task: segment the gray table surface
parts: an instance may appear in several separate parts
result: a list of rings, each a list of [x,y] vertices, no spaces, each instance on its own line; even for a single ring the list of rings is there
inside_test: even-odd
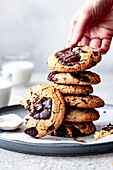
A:
[[[91,169],[108,170],[106,169],[112,170],[113,168],[113,153],[100,154],[96,155],[81,156],[69,157],[64,157],[46,156],[42,156],[32,155],[14,152],[3,149],[0,149],[0,170],[27,170],[31,169],[33,170],[37,170],[35,169],[42,170],[68,170],[66,169],[73,170],[93,170]],[[98,85],[93,86],[94,88],[94,94],[98,95],[99,96],[103,99],[104,99],[105,103],[109,104],[113,104],[113,74],[105,74],[101,75],[101,77],[102,82]],[[18,104],[21,98],[25,93],[27,89],[34,85],[44,83],[50,83],[46,80],[47,74],[41,73],[36,73],[34,74],[33,74],[31,79],[28,85],[26,86],[13,86],[9,105],[16,104]]]

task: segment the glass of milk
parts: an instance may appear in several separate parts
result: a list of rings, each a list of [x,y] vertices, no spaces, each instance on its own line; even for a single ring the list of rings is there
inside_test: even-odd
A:
[[[7,106],[9,102],[11,92],[12,82],[12,75],[8,73],[1,71],[0,72],[0,107]]]
[[[30,56],[23,54],[24,55],[20,54],[22,55],[8,55],[4,57],[4,62],[2,66],[2,70],[6,72],[8,72],[12,74],[12,80],[14,85],[23,84],[25,84],[26,85],[30,79],[34,66],[32,62],[27,58]]]

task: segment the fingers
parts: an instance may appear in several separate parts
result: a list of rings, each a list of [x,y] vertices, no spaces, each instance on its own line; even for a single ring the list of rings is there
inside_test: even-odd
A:
[[[102,40],[98,38],[95,38],[91,40],[91,47],[96,48],[100,48],[102,43]]]
[[[102,45],[101,46],[98,50],[103,54],[107,53],[108,49],[109,50],[111,42],[111,39],[103,39],[102,41]]]
[[[81,46],[88,45],[89,47],[90,42],[90,38],[86,37],[88,36],[83,36],[83,38],[81,40],[80,44]]]
[[[85,31],[86,27],[87,24],[90,18],[89,19],[89,15],[85,15],[83,16],[79,16],[78,21],[77,19],[75,26],[74,24],[74,28],[72,28],[72,31],[73,33],[69,41],[70,45],[76,45],[81,39]]]
[[[71,39],[72,39],[75,27],[77,20],[78,16],[79,15],[75,14],[72,19],[70,27],[69,35],[68,38],[67,43],[70,43]]]
[[[104,39],[102,40],[98,38],[93,38],[95,39],[89,40],[91,39],[86,36],[84,36],[81,41],[80,45],[89,45],[94,48],[98,49],[102,54],[106,54],[110,47],[111,41],[113,39]]]

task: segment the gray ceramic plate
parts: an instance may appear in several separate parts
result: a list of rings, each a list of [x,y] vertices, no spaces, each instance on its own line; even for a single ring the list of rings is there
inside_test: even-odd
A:
[[[58,142],[54,143],[32,143],[16,140],[11,140],[0,137],[0,147],[6,149],[19,152],[32,154],[43,155],[53,155],[68,156],[93,154],[103,153],[112,152],[113,150],[113,141],[105,142],[106,143],[91,144],[87,144],[87,145],[79,143],[56,143]],[[23,118],[27,113],[25,109],[20,105],[13,105],[15,106],[10,106],[1,108],[0,111],[0,115],[4,114],[13,113],[17,114]],[[103,107],[104,112],[105,112],[110,109],[113,110],[113,105],[105,105],[104,109]],[[3,133],[5,131],[0,131],[0,133]]]

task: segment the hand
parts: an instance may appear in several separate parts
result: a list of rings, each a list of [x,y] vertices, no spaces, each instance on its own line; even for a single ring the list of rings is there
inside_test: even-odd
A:
[[[80,8],[76,14],[74,16],[71,23],[70,31],[68,41],[68,45],[72,45],[70,46],[77,45],[80,41],[80,45],[90,45],[91,42],[91,46],[97,49],[102,53],[105,54],[109,49],[110,45],[113,35],[113,0],[88,0],[84,5],[84,6]]]

